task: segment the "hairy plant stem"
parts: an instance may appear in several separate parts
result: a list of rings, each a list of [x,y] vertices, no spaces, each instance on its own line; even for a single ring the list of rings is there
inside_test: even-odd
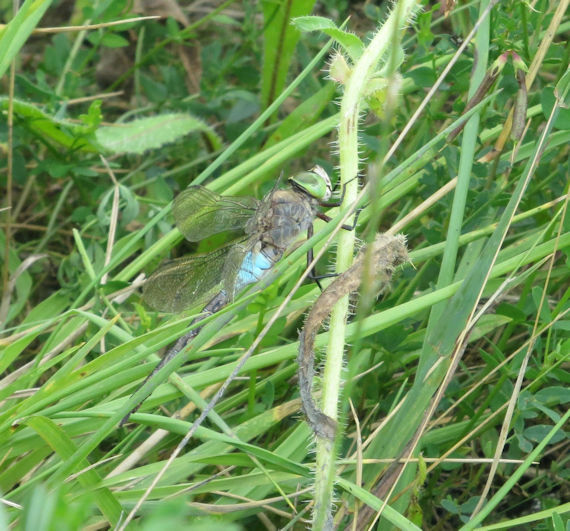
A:
[[[400,0],[394,7],[388,18],[368,45],[354,67],[346,84],[340,108],[339,145],[341,185],[345,186],[344,207],[356,200],[358,184],[357,178],[359,161],[358,152],[358,123],[364,91],[369,80],[393,44],[399,41],[398,32],[408,23],[416,5],[416,0]],[[337,419],[337,407],[340,392],[348,306],[348,297],[344,296],[331,311],[329,341],[327,349],[323,381],[322,411],[333,419]],[[324,439],[317,439],[315,483],[315,508],[313,520],[313,529],[332,529],[332,514],[331,510],[335,472],[335,445]],[[341,273],[351,266],[354,253],[355,235],[354,231],[341,231],[339,234],[336,267],[336,272]]]

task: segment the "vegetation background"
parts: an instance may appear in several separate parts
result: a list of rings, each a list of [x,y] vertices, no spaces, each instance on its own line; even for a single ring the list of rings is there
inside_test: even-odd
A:
[[[399,269],[388,289],[341,333],[346,362],[339,411],[342,420],[335,448],[317,446],[300,410],[295,361],[304,314],[320,295],[317,286],[307,283],[298,290],[217,407],[136,511],[128,529],[303,529],[334,486],[333,522],[342,529],[569,529],[568,424],[570,336],[570,223],[567,216],[570,131],[567,67],[570,59],[568,1],[502,1],[493,6],[485,1],[425,3],[392,45],[405,50],[385,83],[363,86],[358,131],[360,181],[370,183],[356,232],[366,240],[397,225],[407,236],[412,264]],[[176,317],[153,312],[140,300],[140,273],[150,273],[166,257],[206,251],[223,242],[217,237],[195,246],[183,243],[168,214],[172,198],[191,183],[202,183],[221,193],[264,196],[279,178],[320,163],[337,181],[345,175],[342,144],[337,143],[344,84],[327,79],[334,48],[347,58],[346,84],[359,57],[358,42],[337,29],[298,31],[324,25],[319,19],[292,26],[291,18],[319,14],[358,36],[366,46],[392,11],[390,2],[302,1],[26,1],[18,8],[3,0],[0,9],[6,25],[0,31],[0,147],[2,293],[0,308],[0,529],[119,529],[200,411],[291,290],[304,268],[303,246],[277,267],[272,285],[241,300],[224,314],[230,324],[208,326],[178,372],[153,385],[155,391],[124,429],[116,425],[131,406],[129,398],[158,359],[157,353],[182,334],[199,307]],[[474,95],[476,104],[465,130],[454,139],[448,134]],[[334,463],[334,483],[319,486],[318,458]],[[321,248],[332,226],[321,224],[309,245]],[[333,245],[318,263],[321,273],[337,259]],[[437,89],[417,118],[412,117],[436,81]],[[412,452],[406,467],[388,467],[388,463]],[[407,124],[412,127],[394,152],[389,149]],[[492,72],[498,74],[480,94],[475,89]],[[338,326],[316,337],[321,349]],[[466,39],[480,16],[483,22],[472,38]],[[437,79],[448,64],[452,70],[441,82]]]

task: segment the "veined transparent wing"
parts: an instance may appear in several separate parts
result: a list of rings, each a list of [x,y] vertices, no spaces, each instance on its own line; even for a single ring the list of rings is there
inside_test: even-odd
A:
[[[157,310],[167,312],[178,313],[192,306],[202,304],[228,283],[228,279],[224,278],[225,273],[239,270],[235,267],[228,267],[227,260],[239,262],[247,252],[247,245],[243,246],[233,242],[207,254],[183,257],[167,262],[149,277],[143,288],[143,297],[146,303]],[[229,285],[233,284],[232,278]],[[238,251],[243,248],[243,252]]]
[[[182,192],[175,198],[173,206],[173,213],[176,225],[182,234],[190,241],[199,241],[214,234],[226,231],[243,230],[247,222],[255,213],[261,201],[251,197],[238,197],[222,196],[203,187],[195,185],[188,188]]]

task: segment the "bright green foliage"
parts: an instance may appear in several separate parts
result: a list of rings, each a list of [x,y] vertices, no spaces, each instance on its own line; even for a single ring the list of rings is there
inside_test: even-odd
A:
[[[567,499],[570,327],[569,145],[568,1],[499,1],[471,39],[467,36],[489,1],[455,3],[445,18],[435,3],[424,1],[409,25],[388,33],[388,48],[370,51],[397,2],[224,2],[200,12],[189,2],[150,2],[163,18],[108,25],[141,15],[128,0],[60,2],[25,0],[14,17],[5,1],[0,39],[0,495],[0,528],[61,530],[119,528],[194,421],[283,302],[284,309],[219,402],[139,508],[128,529],[209,529],[306,528],[329,496],[337,529],[367,529],[381,509],[377,529],[469,529],[491,525],[498,529],[564,529],[570,510]],[[201,184],[223,195],[260,197],[317,164],[332,178],[333,199],[345,195],[340,209],[322,209],[333,221],[317,221],[311,242],[303,241],[278,263],[268,279],[204,322],[204,329],[183,354],[148,383],[152,393],[124,429],[117,424],[141,396],[133,393],[169,345],[185,332],[199,308],[177,315],[154,312],[141,298],[140,274],[151,274],[165,258],[211,251],[236,235],[222,234],[194,244],[182,240],[170,213],[171,200],[190,184]],[[406,234],[412,264],[398,269],[383,294],[364,288],[348,302],[349,320],[334,317],[316,336],[315,403],[337,413],[339,432],[333,449],[317,443],[300,410],[297,372],[298,336],[308,309],[319,304],[320,289],[310,281],[293,290],[306,265],[307,250],[324,251],[315,268],[320,277],[352,262],[351,237],[367,241],[401,223],[397,231]],[[367,183],[355,234],[345,231],[324,247],[352,198]],[[452,67],[397,148],[392,147],[448,64]],[[388,460],[402,457],[421,425],[424,429],[400,478]],[[36,28],[88,25],[89,29],[40,33]],[[489,476],[492,488],[475,512]],[[333,347],[335,367],[322,354]],[[454,60],[461,39],[468,44]],[[324,289],[335,278],[321,278]]]

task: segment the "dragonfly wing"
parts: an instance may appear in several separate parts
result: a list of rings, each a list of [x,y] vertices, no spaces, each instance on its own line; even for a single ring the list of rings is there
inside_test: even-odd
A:
[[[184,257],[167,262],[148,278],[143,289],[143,297],[146,303],[155,309],[161,311],[176,313],[180,312],[192,306],[203,303],[208,297],[213,295],[214,290],[221,289],[224,275],[226,259],[235,245],[231,244],[204,255]]]
[[[188,188],[182,192],[175,198],[173,206],[173,213],[176,225],[183,235],[190,241],[199,241],[214,234],[225,231],[243,230],[248,220],[254,216],[260,202],[252,197],[238,197],[222,196],[203,187],[195,185]]]
[[[244,285],[242,285],[239,279],[245,258],[248,252],[249,245],[245,242],[243,244],[235,245],[229,252],[224,265],[223,276],[224,284],[224,288],[229,295],[229,299],[232,300],[236,294]]]

